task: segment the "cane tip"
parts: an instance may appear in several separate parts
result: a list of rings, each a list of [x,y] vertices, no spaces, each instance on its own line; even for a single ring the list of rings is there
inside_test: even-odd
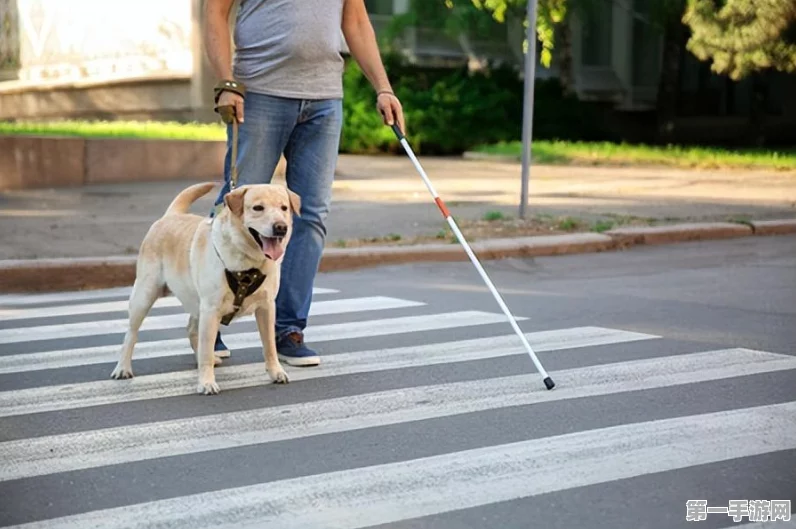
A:
[[[555,384],[552,379],[551,377],[547,377],[543,380],[545,385],[548,390],[552,390],[555,386]]]

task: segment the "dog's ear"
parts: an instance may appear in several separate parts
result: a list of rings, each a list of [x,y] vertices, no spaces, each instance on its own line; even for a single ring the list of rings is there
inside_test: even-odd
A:
[[[301,200],[300,196],[291,190],[287,189],[290,205],[293,212],[298,216],[300,216],[301,204]]]
[[[246,188],[240,188],[228,193],[224,197],[224,202],[233,214],[239,217],[243,216],[244,206],[244,196],[247,190]]]

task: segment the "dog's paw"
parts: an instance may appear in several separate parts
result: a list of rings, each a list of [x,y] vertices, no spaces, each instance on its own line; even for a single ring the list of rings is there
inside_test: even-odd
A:
[[[281,367],[277,368],[279,369],[267,370],[270,377],[274,383],[281,384],[285,384],[289,383],[289,377],[285,371]]]
[[[214,380],[210,382],[199,382],[197,389],[197,393],[207,395],[214,395],[219,393],[220,389],[218,385]]]
[[[217,367],[223,364],[223,361],[221,357],[214,355],[213,359],[213,363],[214,367]]]
[[[125,366],[118,364],[111,374],[111,378],[119,380],[122,379],[126,379],[133,378],[133,374],[131,366]]]

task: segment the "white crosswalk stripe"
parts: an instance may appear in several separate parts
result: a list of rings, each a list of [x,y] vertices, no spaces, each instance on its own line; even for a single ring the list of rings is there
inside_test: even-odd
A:
[[[57,519],[27,527],[168,527],[172,528],[229,527],[277,527],[281,528],[334,527],[360,528],[422,516],[547,493],[555,491],[715,462],[735,457],[749,456],[796,448],[796,402],[617,426],[388,464],[297,478],[278,482],[187,496]],[[295,499],[321,496],[325,501],[308,508]],[[758,433],[772,423],[784,425],[767,438]]]
[[[383,336],[435,330],[488,325],[507,321],[503,315],[478,311],[463,311],[457,312],[434,314],[427,316],[411,316],[370,320],[364,325],[360,322],[317,325],[307,329],[305,335],[307,339],[316,342]],[[118,360],[120,344],[109,346],[98,346],[79,349],[60,350],[37,353],[0,356],[0,374],[49,369],[114,362]],[[183,355],[193,355],[186,338],[159,341],[143,341],[137,344],[134,359],[147,359]],[[244,332],[226,335],[223,340],[228,347],[236,349],[262,346],[258,332]],[[526,318],[516,318],[522,322]]]
[[[60,303],[78,301],[84,301],[102,299],[119,298],[128,299],[131,292],[131,287],[121,287],[108,289],[38,294],[0,294],[0,306],[12,306],[16,307],[36,305],[48,303]],[[313,289],[313,295],[330,294],[339,293],[339,291],[335,289],[317,287]]]
[[[556,373],[563,389],[556,392],[534,389],[534,376],[525,375],[386,391],[309,403],[184,419],[82,433],[0,443],[0,457],[5,463],[0,472],[0,480],[9,480],[49,473],[270,442],[295,438],[447,416],[491,409],[663,387],[728,378],[751,372],[760,373],[796,368],[796,358],[739,349],[719,351],[573,369]],[[796,421],[790,426],[796,430]]]
[[[128,326],[127,318],[112,320],[14,328],[0,330],[0,344],[24,342],[33,339],[40,340],[70,338],[98,334],[124,333]],[[423,303],[378,296],[362,298],[322,301],[311,304],[310,316],[386,310],[390,309],[423,306]],[[140,331],[185,328],[189,317],[183,313],[171,315],[159,316],[151,315],[145,319]],[[249,315],[235,321],[241,323],[254,321],[254,315]]]
[[[63,292],[36,294],[4,294],[0,295],[0,305],[27,306],[48,303],[61,303],[75,301],[82,301],[113,298],[116,297],[128,298],[131,292],[131,287],[121,287],[98,290],[93,290],[70,292]]]
[[[79,384],[40,387],[12,392],[0,392],[0,417],[134,401],[193,394],[196,380],[196,370],[140,376],[127,381],[106,380]],[[435,344],[403,348],[335,354],[324,360],[324,369],[312,371],[287,369],[294,380],[300,380],[403,368],[416,368],[431,365],[524,354],[524,350],[515,334],[492,338],[449,343],[443,348]],[[527,338],[540,352],[655,338],[650,335],[596,328],[584,328],[528,334]],[[264,363],[260,363],[216,368],[217,380],[223,389],[235,389],[271,383],[264,371]]]
[[[128,300],[118,300],[94,303],[38,308],[24,308],[0,309],[0,321],[10,321],[40,318],[58,317],[91,314],[101,314],[111,312],[127,312],[128,308]],[[153,309],[176,307],[182,306],[178,299],[170,296],[161,298],[155,301],[153,305]]]
[[[12,308],[0,309],[0,321],[9,321],[39,318],[69,316],[91,314],[99,314],[111,312],[128,312],[128,299],[82,304],[75,304],[47,307]],[[175,307],[181,307],[179,300],[173,296],[158,298],[153,305],[153,309]],[[337,292],[330,289],[314,289],[313,295],[327,294]],[[2,303],[2,297],[0,297],[0,306]]]
[[[347,451],[366,451],[375,459],[351,467],[268,478],[269,459],[288,456],[265,450],[254,464],[264,466],[260,477],[160,497],[160,493],[129,503],[124,497],[99,500],[105,492],[92,485],[92,476],[126,476],[124,469],[156,462],[166,470],[145,480],[178,479],[167,475],[169,461],[200,461],[275,443],[357,436],[386,429],[412,427],[465,417],[547,407],[552,410],[570,403],[671,394],[705,384],[742,387],[745,377],[781,377],[796,373],[796,355],[738,347],[669,346],[666,336],[604,326],[560,326],[525,333],[558,385],[554,391],[545,390],[516,335],[500,312],[466,309],[442,313],[433,304],[392,296],[351,296],[334,288],[316,288],[313,292],[334,297],[313,301],[311,315],[346,316],[345,321],[309,325],[306,342],[341,344],[334,354],[323,355],[319,368],[286,368],[292,378],[290,386],[272,386],[260,355],[241,350],[262,348],[251,317],[223,332],[233,357],[215,371],[222,393],[216,397],[195,396],[196,369],[184,329],[186,314],[153,314],[142,328],[163,330],[164,339],[141,338],[133,358],[133,371],[145,361],[146,369],[133,379],[118,381],[108,378],[119,351],[118,333],[125,331],[126,289],[31,296],[0,296],[0,321],[16,322],[0,332],[0,494],[14,494],[18,483],[28,483],[26,502],[47,501],[45,488],[66,481],[80,493],[78,504],[39,514],[0,515],[0,526],[35,528],[74,527],[193,527],[366,528],[591,486],[796,450],[796,398],[746,403],[743,390],[731,404],[697,412],[663,413],[660,418],[625,419],[580,429],[577,424],[562,432],[509,442],[496,430],[493,442],[474,448],[453,448],[434,455],[389,457],[390,446],[346,446]],[[37,349],[30,342],[80,337],[81,348]],[[237,389],[262,387],[262,402],[237,398]],[[794,527],[789,521],[731,525],[752,529]],[[91,366],[108,370],[104,378],[87,380],[80,369]],[[157,308],[179,307],[174,298],[162,298]],[[470,370],[464,379],[447,378],[446,373]],[[178,356],[189,357],[181,368],[167,362]],[[148,412],[127,413],[136,402]],[[350,344],[357,340],[370,340],[365,347]],[[202,463],[196,463],[197,479],[202,478]],[[398,335],[404,343],[386,347]],[[681,525],[687,528],[683,498]],[[351,382],[367,375],[364,386]],[[533,321],[517,313],[518,322]],[[481,330],[489,336],[470,338]],[[512,361],[517,371],[504,371]]]

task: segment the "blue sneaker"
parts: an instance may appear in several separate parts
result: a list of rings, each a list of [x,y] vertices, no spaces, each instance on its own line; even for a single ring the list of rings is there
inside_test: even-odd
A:
[[[220,331],[216,336],[216,340],[214,346],[214,355],[220,358],[225,358],[229,357],[231,353],[228,348],[221,339]]]
[[[298,332],[291,332],[277,340],[276,346],[279,360],[289,365],[301,367],[317,366],[320,362],[319,357],[316,352],[306,346],[304,343],[302,334]]]

